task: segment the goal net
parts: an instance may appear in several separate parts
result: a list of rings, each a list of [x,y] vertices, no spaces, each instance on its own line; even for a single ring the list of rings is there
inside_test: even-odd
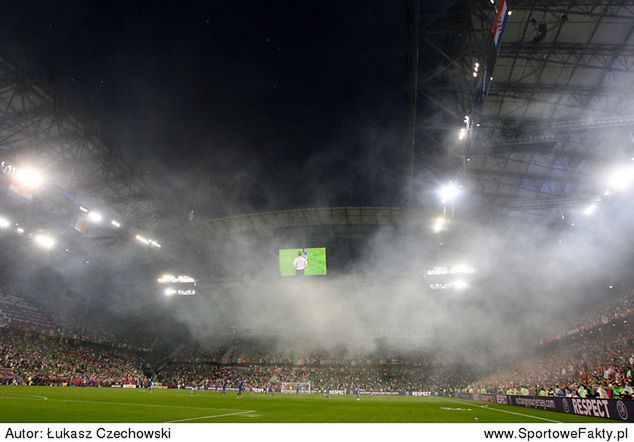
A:
[[[281,393],[297,393],[299,390],[299,393],[311,393],[311,382],[281,382]]]

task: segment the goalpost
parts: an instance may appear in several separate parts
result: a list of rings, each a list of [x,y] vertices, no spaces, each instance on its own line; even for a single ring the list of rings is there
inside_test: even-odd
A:
[[[311,394],[311,382],[281,382],[281,393],[297,393],[298,391],[302,394],[306,393]]]

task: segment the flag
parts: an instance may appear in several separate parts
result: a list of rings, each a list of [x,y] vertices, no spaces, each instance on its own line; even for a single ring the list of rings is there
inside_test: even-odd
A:
[[[475,108],[481,108],[486,100],[491,83],[493,79],[493,73],[495,65],[502,43],[505,31],[509,18],[509,8],[506,0],[499,0],[499,2],[492,27],[492,32],[488,50],[484,61],[481,65],[479,75],[480,78],[475,103]]]
[[[508,20],[509,15],[508,14],[509,9],[506,0],[501,0],[497,10],[497,13],[492,32],[493,36],[493,45],[496,49],[496,53],[500,53],[499,52]]]

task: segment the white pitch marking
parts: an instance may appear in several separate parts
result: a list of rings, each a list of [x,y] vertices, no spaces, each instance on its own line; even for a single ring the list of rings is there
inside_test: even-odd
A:
[[[234,411],[238,411],[237,409],[233,409],[209,407],[199,407],[187,406],[169,405],[149,404],[129,402],[120,402],[98,401],[63,399],[49,399],[47,398],[43,400],[47,400],[63,402],[82,403],[115,405],[132,406],[167,408],[178,408],[202,410]],[[14,396],[0,396],[0,398],[19,399],[33,400],[36,398],[46,398],[41,396],[26,396],[22,397]]]
[[[182,419],[172,421],[164,422],[167,423],[176,423],[189,421],[207,419],[223,417],[241,415],[253,413],[256,412],[253,410],[248,410],[246,411],[233,413],[229,413],[217,415],[213,415],[198,417]]]
[[[497,411],[503,413],[511,414],[530,418],[556,423],[563,423],[560,421],[558,421],[527,414],[505,410],[484,406],[458,400],[454,398],[450,400],[459,403],[461,403],[466,405],[470,405],[489,410]],[[449,401],[450,399],[442,398],[443,399]]]
[[[0,399],[27,399],[31,400],[33,399],[44,400],[48,400],[48,397],[35,395],[25,396],[18,396],[2,395],[1,397],[0,395]]]

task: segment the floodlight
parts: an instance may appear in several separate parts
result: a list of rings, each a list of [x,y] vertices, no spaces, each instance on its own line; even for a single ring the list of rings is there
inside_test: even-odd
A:
[[[20,227],[19,226],[16,230],[18,234],[22,234],[24,233],[24,229]]]
[[[115,220],[113,220],[111,221],[111,225],[112,225],[116,228],[120,228],[121,226],[121,224]]]
[[[466,138],[467,134],[467,129],[465,128],[461,128],[458,134],[458,139],[462,141],[463,140]],[[477,74],[476,75],[477,77]]]
[[[444,204],[453,202],[454,199],[460,195],[461,191],[460,187],[453,182],[449,182],[448,184],[442,186],[438,191],[441,201]]]
[[[608,177],[608,184],[611,189],[623,190],[631,186],[634,181],[634,168],[630,167],[624,167],[614,170]]]
[[[457,280],[452,283],[452,287],[458,290],[462,290],[467,288],[468,286],[468,284],[463,280]]]
[[[175,276],[170,274],[163,274],[158,280],[159,283],[163,283],[172,282],[175,280]]]
[[[0,218],[0,228],[8,228],[11,224],[8,220],[4,218]]]
[[[140,235],[136,235],[136,240],[146,245],[149,245],[149,240]]]
[[[43,178],[41,174],[35,170],[30,168],[23,169],[16,169],[14,176],[18,183],[28,188],[33,189],[39,187],[43,180]]]
[[[166,288],[164,292],[165,295],[167,296],[171,296],[175,294],[176,294],[176,290],[172,288]]]
[[[438,233],[443,230],[445,225],[447,221],[443,216],[436,218],[433,225],[433,229],[434,233]]]
[[[597,209],[597,205],[593,203],[592,203],[584,209],[583,213],[585,214],[583,215],[589,216],[593,214],[596,210]]]
[[[471,267],[465,264],[459,264],[454,266],[449,269],[449,273],[452,274],[471,274],[475,272],[475,270]]]
[[[34,240],[37,244],[46,249],[50,249],[54,247],[55,244],[55,240],[51,237],[46,235],[40,234],[33,236]]]
[[[103,220],[103,216],[100,213],[92,211],[90,213],[89,211],[88,217],[90,221],[95,223],[99,223]]]

